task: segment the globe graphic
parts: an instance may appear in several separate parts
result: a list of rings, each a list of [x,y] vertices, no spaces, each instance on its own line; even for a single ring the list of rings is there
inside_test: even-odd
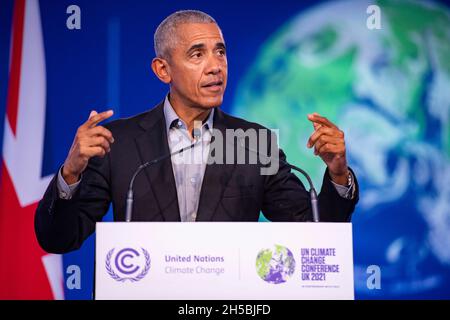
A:
[[[257,274],[266,282],[274,284],[278,284],[286,282],[289,277],[294,273],[295,269],[295,260],[291,251],[287,248],[283,246],[279,245],[275,245],[273,249],[264,249],[259,252],[257,256],[256,263]]]
[[[360,187],[360,201],[352,219],[354,232],[355,287],[358,297],[376,297],[381,294],[385,297],[450,297],[450,48],[450,10],[441,4],[422,2],[385,0],[376,2],[381,11],[381,29],[369,29],[366,24],[368,16],[366,9],[373,1],[334,1],[321,4],[301,12],[285,23],[262,45],[256,58],[239,84],[233,105],[233,113],[279,131],[279,140],[291,163],[299,165],[310,173],[316,184],[321,183],[325,165],[305,144],[314,129],[306,117],[308,113],[317,112],[329,118],[345,132],[348,162],[356,173]],[[281,282],[285,273],[279,272],[270,251],[263,251],[258,258],[258,274],[265,280],[275,276]],[[376,264],[381,270],[382,290],[369,290],[366,281],[368,277],[367,267]]]

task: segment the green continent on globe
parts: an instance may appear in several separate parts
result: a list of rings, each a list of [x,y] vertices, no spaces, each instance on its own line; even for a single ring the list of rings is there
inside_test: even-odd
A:
[[[270,266],[270,262],[272,258],[272,254],[271,250],[267,249],[262,251],[258,254],[256,263],[257,271],[258,275],[262,278],[264,279],[267,275],[269,272]]]

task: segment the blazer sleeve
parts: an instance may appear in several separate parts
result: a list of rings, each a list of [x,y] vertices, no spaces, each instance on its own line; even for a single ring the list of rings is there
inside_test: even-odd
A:
[[[78,188],[73,196],[70,200],[64,200],[59,198],[57,186],[57,174],[51,181],[42,199],[38,204],[35,215],[35,231],[37,239],[41,247],[46,251],[52,253],[66,253],[80,248],[85,239],[95,231],[95,223],[102,220],[103,217],[107,212],[111,202],[110,175],[110,162],[109,153],[103,158],[97,157],[91,158],[86,169],[83,173],[82,179]]]
[[[283,161],[286,161],[286,157],[281,148],[279,152],[280,163],[278,172],[274,175],[266,177],[265,184],[262,211],[266,218],[272,221],[296,221],[301,222],[312,221],[312,211],[310,205],[310,200],[309,193],[300,180]],[[356,175],[352,172],[354,177],[355,191],[353,199],[348,199],[341,197],[332,183],[327,169],[324,174],[322,186],[319,196],[319,207],[320,221],[325,222],[349,222],[359,197],[359,190]]]

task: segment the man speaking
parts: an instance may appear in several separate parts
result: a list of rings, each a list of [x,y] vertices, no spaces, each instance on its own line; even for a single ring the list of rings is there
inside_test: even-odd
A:
[[[112,202],[115,221],[124,221],[128,188],[132,177],[140,165],[153,161],[134,181],[133,221],[257,221],[261,211],[270,221],[308,221],[312,219],[309,195],[302,183],[291,171],[283,151],[276,146],[277,171],[269,175],[261,174],[262,164],[237,163],[233,161],[208,161],[215,157],[221,160],[236,160],[225,147],[229,142],[224,142],[223,150],[212,146],[214,131],[225,137],[228,131],[268,130],[261,126],[229,115],[220,110],[227,82],[227,58],[225,42],[218,24],[211,16],[199,11],[187,10],[173,13],[160,24],[154,35],[155,57],[152,62],[152,70],[161,81],[169,85],[169,93],[161,103],[151,110],[130,118],[117,120],[102,126],[98,124],[112,116],[112,110],[100,113],[92,111],[87,121],[79,127],[65,162],[49,185],[36,211],[35,224],[37,238],[42,248],[49,252],[63,253],[78,249],[86,238],[95,231],[95,222],[101,221]],[[306,143],[327,165],[319,198],[321,221],[349,221],[358,199],[358,188],[355,176],[347,166],[344,134],[332,122],[317,114],[307,115],[315,130]],[[244,149],[247,156],[259,153],[250,146]],[[202,161],[184,161],[195,157]],[[181,149],[180,153],[169,155]]]

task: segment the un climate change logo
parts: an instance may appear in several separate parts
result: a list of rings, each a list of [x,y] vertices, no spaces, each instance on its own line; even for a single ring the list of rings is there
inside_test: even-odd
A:
[[[283,246],[279,245],[275,245],[275,249],[264,249],[259,252],[256,259],[256,269],[259,276],[266,282],[274,284],[278,284],[286,282],[293,274],[295,270],[295,266],[296,262],[292,253],[289,249]]]
[[[141,280],[145,277],[150,269],[151,262],[149,252],[141,247],[142,255],[136,250],[132,248],[123,248],[114,255],[115,247],[108,252],[106,257],[105,266],[107,272],[115,281],[124,282],[127,280],[134,282]],[[114,263],[111,265],[111,260]]]

